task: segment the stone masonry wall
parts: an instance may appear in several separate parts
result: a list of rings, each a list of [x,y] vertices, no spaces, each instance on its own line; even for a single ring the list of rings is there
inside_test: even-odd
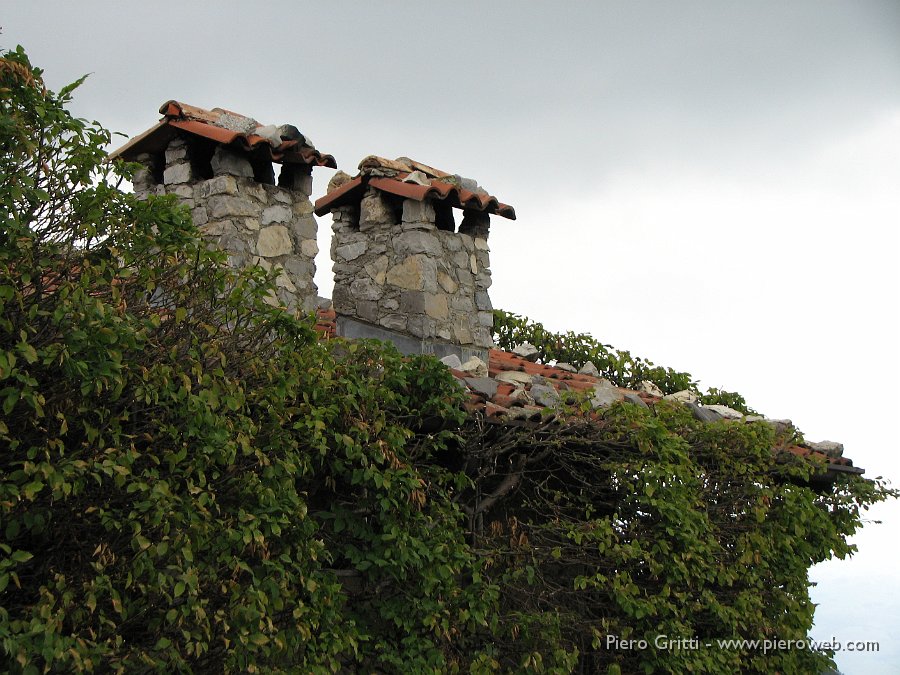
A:
[[[268,270],[278,269],[276,302],[292,310],[310,311],[316,307],[317,288],[314,283],[317,227],[310,198],[312,176],[303,168],[286,167],[282,174],[283,187],[259,182],[254,177],[254,170],[247,159],[223,147],[216,148],[210,163],[212,178],[197,177],[196,161],[192,167],[188,144],[182,138],[174,138],[168,146],[164,158],[144,154],[137,160],[146,167],[134,176],[135,193],[142,197],[152,194],[174,194],[191,209],[194,222],[207,240],[227,252],[230,264],[236,268],[256,264]],[[162,173],[162,184],[153,179]]]
[[[335,284],[332,301],[338,314],[420,338],[442,340],[459,345],[492,348],[491,328],[493,319],[488,291],[490,284],[487,214],[468,214],[459,233],[440,229],[435,224],[435,209],[431,201],[389,200],[370,187],[358,208],[347,206],[333,210],[333,237],[331,247]],[[402,202],[402,218],[397,219]]]

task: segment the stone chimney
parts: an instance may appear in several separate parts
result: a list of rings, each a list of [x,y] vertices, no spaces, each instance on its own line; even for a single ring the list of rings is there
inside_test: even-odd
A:
[[[310,198],[313,166],[337,167],[333,157],[319,153],[308,139],[293,126],[264,126],[250,118],[218,108],[207,110],[170,100],[159,109],[164,118],[154,127],[110,155],[141,163],[143,167],[134,177],[134,191],[139,196],[173,194],[191,209],[194,222],[208,240],[227,252],[230,264],[236,267],[256,264],[277,271],[277,302],[292,310],[310,311],[316,306],[317,290],[314,283],[317,227]],[[277,185],[273,163],[281,164]]]
[[[316,202],[316,214],[332,213],[334,234],[331,247],[335,284],[332,300],[337,314],[337,333],[347,337],[371,337],[392,341],[404,353],[433,353],[439,357],[455,353],[464,361],[475,354],[485,360],[491,346],[492,307],[488,292],[491,282],[488,241],[491,214],[514,219],[515,210],[487,194],[475,181],[444,172],[406,158],[391,161],[370,155],[360,163],[360,174],[354,178],[338,173],[332,181],[328,194]]]

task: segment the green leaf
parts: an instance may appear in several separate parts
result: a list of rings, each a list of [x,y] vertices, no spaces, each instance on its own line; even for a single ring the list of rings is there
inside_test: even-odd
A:
[[[30,560],[34,557],[32,553],[22,550],[18,550],[11,553],[10,557],[13,561],[21,563],[26,562]]]

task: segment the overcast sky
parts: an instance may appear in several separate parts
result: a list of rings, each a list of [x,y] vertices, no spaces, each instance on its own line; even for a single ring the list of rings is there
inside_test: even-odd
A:
[[[208,108],[224,107],[271,124],[294,123],[351,175],[363,155],[406,156],[475,179],[519,214],[516,222],[495,219],[491,238],[494,305],[529,316],[556,330],[574,330],[699,377],[702,385],[741,391],[752,406],[772,417],[790,417],[811,440],[838,439],[866,474],[899,478],[897,394],[900,370],[900,2],[533,2],[230,2],[202,3],[54,2],[2,0],[0,47],[24,46],[53,89],[92,72],[76,97],[74,112],[132,136],[154,124],[161,103],[171,98]],[[880,654],[837,654],[844,673],[895,673],[900,662],[900,611],[896,567],[900,546],[900,506],[893,504],[873,512],[886,523],[864,529],[855,558],[816,568],[817,638],[881,641]],[[330,295],[329,218],[320,221],[319,289]],[[315,197],[323,194],[332,170],[315,170]]]

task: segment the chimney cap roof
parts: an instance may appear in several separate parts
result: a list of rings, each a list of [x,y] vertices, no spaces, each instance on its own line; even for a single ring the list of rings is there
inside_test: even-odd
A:
[[[515,208],[501,202],[477,184],[474,180],[446,172],[406,157],[391,160],[373,155],[364,158],[359,165],[360,173],[354,178],[340,185],[318,200],[315,205],[315,213],[321,216],[338,207],[360,202],[367,186],[383,192],[418,201],[429,199],[444,201],[457,208],[475,210],[497,215],[512,220],[516,219]]]
[[[254,119],[222,108],[206,109],[169,99],[158,110],[164,116],[155,126],[133,138],[123,146],[111,153],[110,158],[122,158],[132,160],[142,153],[161,152],[180,131],[212,140],[223,145],[231,145],[247,152],[261,151],[267,153],[272,162],[301,164],[337,168],[334,156],[318,152],[309,138],[292,125],[262,125]]]

